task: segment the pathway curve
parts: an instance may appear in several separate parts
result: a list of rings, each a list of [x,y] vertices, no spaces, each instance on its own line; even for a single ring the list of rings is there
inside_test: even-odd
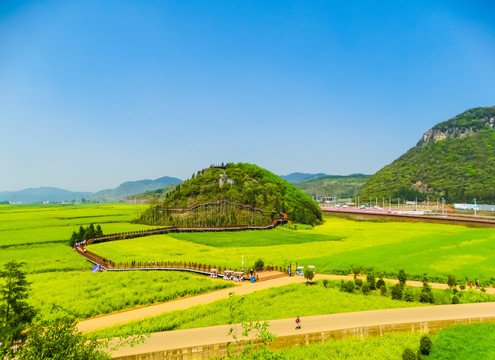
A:
[[[433,321],[470,319],[495,319],[495,303],[479,303],[475,304],[443,305],[409,308],[378,310],[337,314],[302,317],[302,329],[295,331],[294,318],[274,320],[269,321],[270,326],[269,331],[279,337],[284,336],[314,333],[336,330],[388,325],[393,324],[403,324]],[[160,351],[225,343],[233,340],[227,334],[232,325],[218,326],[154,333],[142,343],[134,346],[125,346],[112,353],[112,357],[119,357],[131,355],[143,354]],[[240,324],[236,324],[237,331],[242,332]]]
[[[144,307],[136,309],[132,309],[84,320],[78,323],[78,330],[84,333],[119,324],[123,324],[135,320],[141,320],[145,318],[159,315],[166,312],[177,310],[183,310],[193,306],[199,305],[208,304],[221,299],[228,298],[229,294],[233,292],[237,295],[245,295],[257,291],[273,287],[283,286],[291,283],[302,282],[306,280],[301,276],[297,276],[289,277],[287,276],[255,283],[244,282],[232,288],[223,289],[204,294],[184,298],[168,302]],[[314,280],[319,280],[323,279],[336,280],[342,279],[347,280],[352,280],[353,276],[316,274]],[[443,289],[448,289],[447,284],[429,283],[432,288]],[[407,281],[406,285],[418,287],[423,287],[422,282],[416,281]],[[487,293],[495,294],[495,288],[486,288]],[[383,279],[387,282],[394,283],[399,283],[394,279]],[[364,280],[366,277],[359,277]]]

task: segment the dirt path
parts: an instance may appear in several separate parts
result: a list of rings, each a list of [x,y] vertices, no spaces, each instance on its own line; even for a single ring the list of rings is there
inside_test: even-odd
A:
[[[454,320],[458,319],[495,317],[495,303],[479,303],[475,304],[443,305],[409,308],[379,310],[315,316],[301,318],[302,322],[302,329],[296,332],[294,318],[269,321],[270,331],[278,336],[283,336],[362,327],[380,325],[412,323],[427,321]],[[127,346],[112,353],[113,358],[129,355],[143,354],[158,351],[205,345],[225,343],[233,339],[227,335],[231,325],[224,325],[210,327],[154,333],[144,342],[133,347]],[[242,333],[241,326],[237,324],[237,331]]]
[[[306,280],[301,276],[294,276],[280,278],[258,282],[253,284],[246,282],[234,287],[194,296],[159,304],[136,309],[126,310],[120,312],[84,320],[78,323],[77,328],[83,333],[92,331],[119,324],[123,324],[135,320],[141,320],[147,317],[156,316],[163,313],[176,310],[183,310],[196,305],[208,304],[221,299],[227,298],[232,291],[237,295],[245,295],[257,291],[273,287],[282,286],[297,282],[303,282]],[[341,279],[348,280],[352,280],[353,276],[316,274],[314,280],[326,279],[333,280],[337,280]],[[444,289],[448,289],[447,284],[430,283],[431,288]],[[421,287],[423,284],[417,281],[407,281],[406,285]],[[393,279],[385,279],[386,282],[393,283],[398,283],[398,281]],[[487,288],[487,293],[495,293],[495,288]],[[366,277],[361,277],[364,281]]]

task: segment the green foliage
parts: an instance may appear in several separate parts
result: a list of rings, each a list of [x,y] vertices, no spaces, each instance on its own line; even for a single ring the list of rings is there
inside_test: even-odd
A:
[[[444,131],[455,131],[462,133],[470,129],[475,130],[473,134],[460,137],[447,138],[443,140],[424,142],[411,149],[397,159],[374,174],[362,188],[360,194],[361,198],[378,197],[391,197],[395,200],[399,197],[404,201],[417,199],[421,201],[427,198],[431,200],[441,197],[446,198],[449,203],[458,202],[472,202],[474,197],[481,203],[495,203],[495,163],[494,159],[495,139],[495,131],[485,126],[487,118],[495,116],[495,107],[472,109],[448,121],[436,125],[433,129]]]
[[[460,325],[452,326],[441,330],[437,333],[434,339],[433,344],[428,360],[436,360],[459,359],[468,360],[489,359],[493,359],[494,355],[493,345],[495,342],[495,323],[478,323],[480,324]]]
[[[382,286],[386,284],[385,283],[383,279],[383,276],[380,276],[380,277],[376,283],[376,288],[381,289]]]
[[[101,226],[99,225],[95,228],[93,223],[91,223],[88,227],[84,228],[82,225],[79,227],[79,231],[77,233],[74,231],[71,236],[68,242],[68,245],[72,247],[76,244],[75,243],[90,239],[98,236],[102,236],[103,232]]]
[[[357,288],[360,288],[363,284],[363,283],[362,279],[358,278],[355,278],[354,281]]]
[[[16,355],[18,359],[23,360],[99,360],[110,359],[110,356],[98,349],[103,345],[95,340],[89,340],[76,330],[76,323],[66,318],[63,319],[48,323],[37,323],[28,330],[27,337],[26,346],[20,348]]]
[[[4,265],[4,270],[0,271],[0,325],[0,343],[6,344],[10,344],[21,337],[21,331],[29,325],[35,316],[35,310],[27,302],[29,287],[29,283],[26,279],[26,273],[21,268],[23,264],[15,261],[10,261]]]
[[[305,268],[304,271],[304,277],[307,281],[308,284],[312,279],[313,279],[315,274],[313,269],[307,268]]]
[[[399,283],[402,287],[405,286],[407,280],[407,276],[404,270],[402,269],[400,269],[398,273],[397,278],[399,281]]]
[[[402,354],[402,360],[416,360],[416,356],[415,352],[411,349],[409,348],[405,348]]]
[[[358,194],[360,189],[369,178],[369,175],[365,175],[357,174],[358,175],[340,176],[328,176],[320,177],[316,179],[293,184],[309,196],[337,196],[341,198],[352,198]]]
[[[415,301],[414,300],[414,292],[412,288],[410,287],[406,287],[404,291],[403,296],[404,301],[411,302]]]
[[[362,287],[362,293],[365,295],[369,295],[371,290],[371,287],[369,283],[367,282],[366,281]]]
[[[393,301],[394,300],[401,300],[402,298],[402,291],[403,287],[398,284],[397,284],[392,288],[391,292]]]
[[[432,341],[428,335],[423,335],[420,340],[420,345],[419,349],[421,354],[424,355],[429,355],[433,345]]]
[[[237,204],[245,204],[265,210],[266,215],[255,211],[250,211],[250,215],[257,214],[259,223],[272,213],[286,212],[290,221],[313,225],[321,222],[322,218],[321,211],[317,203],[291,184],[272,173],[255,165],[244,163],[229,163],[224,168],[209,168],[194,178],[179,185],[163,202],[162,206],[153,206],[140,217],[141,222],[164,225],[172,225],[183,220],[184,214],[177,214],[169,209],[176,209],[189,208],[195,205],[220,201],[226,201]],[[192,213],[192,222],[209,221],[214,225],[246,225],[251,224],[247,215],[243,215],[243,211],[236,207],[215,215],[209,218],[202,214]],[[221,185],[221,179],[229,180]]]
[[[459,304],[459,297],[456,295],[455,294],[452,298],[452,304]]]
[[[342,281],[340,288],[340,291],[343,292],[353,293],[355,290],[355,285],[353,281]]]
[[[385,283],[383,283],[380,287],[380,289],[379,287],[382,296],[386,296],[387,294],[387,287]]]
[[[256,271],[260,271],[263,270],[264,266],[265,265],[263,260],[262,259],[258,259],[254,264],[254,268]]]
[[[366,280],[369,285],[370,289],[372,290],[376,290],[376,283],[375,276],[373,271],[370,271],[367,275]]]
[[[323,279],[322,283],[325,288],[329,287],[328,286],[328,281],[329,283],[328,279]]]
[[[457,285],[457,281],[455,275],[453,274],[448,274],[447,277],[447,284],[451,289]]]

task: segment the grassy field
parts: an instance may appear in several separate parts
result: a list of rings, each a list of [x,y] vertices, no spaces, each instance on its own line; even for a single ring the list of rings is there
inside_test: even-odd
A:
[[[439,331],[433,339],[432,353],[424,359],[439,360],[450,360],[457,359],[462,360],[495,359],[495,324],[491,323],[482,323],[478,324],[453,326]]]
[[[369,359],[378,360],[402,360],[402,353],[406,347],[413,348],[417,348],[422,334],[418,333],[390,333],[378,338],[348,339],[338,341],[332,340],[319,344],[313,344],[306,346],[297,346],[279,351],[289,360],[307,360],[305,359],[318,360],[336,359],[357,360]]]
[[[310,286],[303,283],[297,283],[275,288],[267,289],[243,296],[235,296],[229,299],[223,299],[207,305],[200,305],[185,310],[175,311],[138,321],[133,321],[123,325],[119,325],[93,332],[92,337],[99,338],[134,335],[138,334],[227,324],[235,322],[269,320],[305,316],[396,308],[425,306],[430,305],[418,302],[420,289],[408,287],[414,291],[414,302],[391,300],[390,293],[386,296],[382,296],[379,290],[373,291],[368,295],[363,295],[360,288],[353,293],[339,291],[341,281],[329,281],[326,287],[319,281]],[[460,298],[462,303],[484,302],[495,301],[495,296],[473,291],[463,292]],[[436,304],[450,304],[452,295],[451,290],[439,290],[433,289]],[[229,308],[236,308],[234,312],[230,312]]]
[[[50,319],[69,313],[79,318],[83,318],[118,310],[174,299],[178,297],[206,292],[231,285],[220,281],[213,282],[206,278],[185,274],[157,272],[123,273],[92,273],[88,271],[93,265],[76,253],[66,243],[72,232],[78,230],[79,226],[86,226],[91,223],[101,224],[104,232],[109,233],[147,229],[148,226],[128,223],[136,217],[140,207],[119,204],[117,205],[62,205],[0,206],[0,266],[9,261],[14,260],[25,263],[23,269],[28,272],[28,279],[32,284],[29,302],[39,309],[39,316]]]
[[[114,261],[146,261],[150,259],[184,261],[207,263],[235,268],[240,268],[242,254],[244,257],[245,267],[250,267],[258,258],[262,258],[267,264],[280,265],[294,264],[315,265],[317,272],[325,273],[346,272],[354,265],[393,275],[401,268],[418,280],[425,272],[433,279],[445,279],[447,274],[452,273],[460,280],[480,280],[486,285],[495,280],[495,264],[492,260],[495,256],[495,230],[443,224],[378,222],[360,222],[332,217],[325,217],[325,223],[310,230],[292,230],[285,228],[280,228],[267,232],[256,231],[215,234],[185,234],[161,235],[139,239],[136,247],[136,241],[128,240],[92,245],[91,250]]]

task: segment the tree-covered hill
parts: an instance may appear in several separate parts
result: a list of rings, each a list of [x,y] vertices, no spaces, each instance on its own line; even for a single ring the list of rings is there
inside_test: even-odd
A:
[[[308,195],[317,197],[326,196],[330,196],[347,197],[351,198],[357,195],[364,184],[369,178],[369,175],[359,174],[353,174],[347,176],[329,175],[312,180],[301,182],[294,184],[294,185]]]
[[[318,204],[300,190],[276,175],[256,165],[244,163],[230,163],[220,167],[211,167],[200,171],[187,181],[178,185],[174,191],[166,195],[165,200],[158,206],[154,206],[143,215],[142,221],[150,222],[150,218],[156,224],[170,224],[163,218],[171,214],[170,209],[185,209],[200,204],[223,201],[233,204],[244,204],[263,210],[268,214],[287,213],[289,220],[307,224],[318,224],[321,220],[321,211]],[[238,220],[245,218],[245,214],[239,215],[240,212],[247,211],[234,206],[230,208],[222,207],[221,223],[227,225],[241,225]],[[236,214],[226,214],[225,211],[232,211]],[[221,225],[219,224],[211,224],[208,221],[208,225]]]
[[[450,202],[472,202],[475,197],[478,202],[493,203],[495,196],[495,107],[471,109],[447,121],[438,124],[426,132],[418,144],[397,159],[374,174],[362,188],[359,195],[365,199],[369,197],[391,197],[395,199],[400,198],[409,200],[444,197]]]

